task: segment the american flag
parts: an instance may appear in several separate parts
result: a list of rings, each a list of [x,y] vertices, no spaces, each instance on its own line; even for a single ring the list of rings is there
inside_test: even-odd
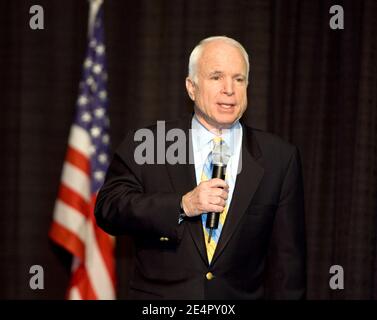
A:
[[[70,130],[68,145],[58,196],[55,206],[52,224],[49,234],[50,238],[67,250],[73,255],[72,274],[67,294],[67,299],[115,299],[114,239],[96,226],[94,215],[94,207],[97,193],[103,182],[109,162],[109,120],[107,116],[107,109],[108,101],[106,87],[107,78],[106,69],[102,0],[91,0],[90,5],[90,19],[88,37],[88,46],[83,68],[83,74],[76,106],[76,115]]]

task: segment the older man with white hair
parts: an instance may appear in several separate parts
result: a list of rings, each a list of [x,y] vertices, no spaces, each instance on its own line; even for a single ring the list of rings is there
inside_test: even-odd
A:
[[[304,199],[300,157],[297,148],[276,136],[247,126],[240,120],[247,107],[247,92],[249,69],[248,54],[240,43],[228,37],[220,36],[203,39],[192,51],[189,62],[189,73],[186,79],[186,89],[194,104],[193,114],[165,124],[168,130],[179,129],[186,133],[187,161],[183,163],[141,164],[134,160],[135,150],[139,144],[134,138],[134,133],[130,133],[118,149],[112,161],[104,184],[97,198],[96,215],[98,225],[112,235],[128,234],[133,237],[135,244],[135,269],[131,277],[130,299],[301,299],[305,297],[306,288]],[[152,126],[148,129],[156,135],[152,145],[153,152],[158,152],[157,126]],[[166,141],[168,148],[174,141]]]

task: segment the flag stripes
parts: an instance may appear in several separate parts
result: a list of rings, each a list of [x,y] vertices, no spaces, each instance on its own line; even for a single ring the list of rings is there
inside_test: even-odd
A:
[[[114,249],[114,239],[109,235],[103,232],[96,224],[94,216],[94,208],[97,194],[103,182],[109,159],[109,120],[107,116],[106,68],[103,23],[102,0],[91,0],[90,12],[93,16],[90,23],[87,54],[83,66],[83,78],[80,84],[80,90],[76,107],[76,117],[71,127],[66,155],[61,178],[61,182],[55,206],[53,219],[49,234],[50,238],[71,253],[73,257],[70,283],[67,294],[67,299],[115,299],[115,265],[113,253]]]

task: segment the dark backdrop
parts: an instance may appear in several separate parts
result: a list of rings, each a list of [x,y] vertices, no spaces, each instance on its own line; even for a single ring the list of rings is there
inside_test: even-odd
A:
[[[377,296],[376,258],[377,160],[377,6],[376,0],[354,1],[243,0],[189,1],[125,1],[105,0],[105,17],[109,83],[111,134],[113,148],[118,145],[126,132],[134,127],[152,123],[159,119],[175,118],[192,107],[183,87],[189,53],[199,40],[210,35],[228,35],[242,42],[251,56],[251,82],[249,88],[249,108],[246,113],[246,121],[253,126],[276,133],[298,146],[302,154],[306,195],[306,211],[308,246],[308,299],[371,299]],[[63,299],[69,275],[69,256],[51,244],[47,237],[67,143],[69,128],[73,118],[81,67],[85,51],[88,3],[84,0],[42,1],[0,0],[0,148],[0,222],[0,297],[8,299]],[[132,249],[125,237],[120,237],[117,248],[119,283],[119,298],[127,298],[127,281],[131,266]],[[34,264],[43,265],[45,272],[45,290],[34,291],[29,288],[29,267]],[[336,264],[343,266],[345,274],[345,290],[332,291],[329,287],[329,267]],[[29,7],[34,4],[42,5],[45,12],[45,29],[33,31],[29,27]],[[329,7],[334,4],[344,5],[345,30],[329,29]]]

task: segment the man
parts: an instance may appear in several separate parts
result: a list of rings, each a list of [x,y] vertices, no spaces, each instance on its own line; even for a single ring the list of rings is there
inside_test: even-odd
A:
[[[166,130],[181,129],[189,139],[185,143],[187,154],[184,163],[138,164],[137,149],[139,144],[134,133],[129,134],[116,152],[111,164],[104,184],[98,196],[95,213],[98,225],[112,235],[130,234],[135,242],[135,269],[130,282],[130,299],[300,299],[305,297],[305,244],[303,190],[300,159],[297,148],[270,134],[250,128],[239,121],[247,106],[247,91],[249,67],[248,55],[240,43],[228,37],[213,37],[202,40],[191,54],[186,85],[188,94],[194,102],[194,115],[166,123]],[[226,146],[228,159],[225,179],[210,179],[215,146]],[[210,230],[206,226],[207,212],[219,212],[220,220],[218,228]],[[156,139],[149,146],[155,156],[158,151],[158,126],[153,126],[149,128]],[[164,150],[173,145],[172,141],[167,143]]]

